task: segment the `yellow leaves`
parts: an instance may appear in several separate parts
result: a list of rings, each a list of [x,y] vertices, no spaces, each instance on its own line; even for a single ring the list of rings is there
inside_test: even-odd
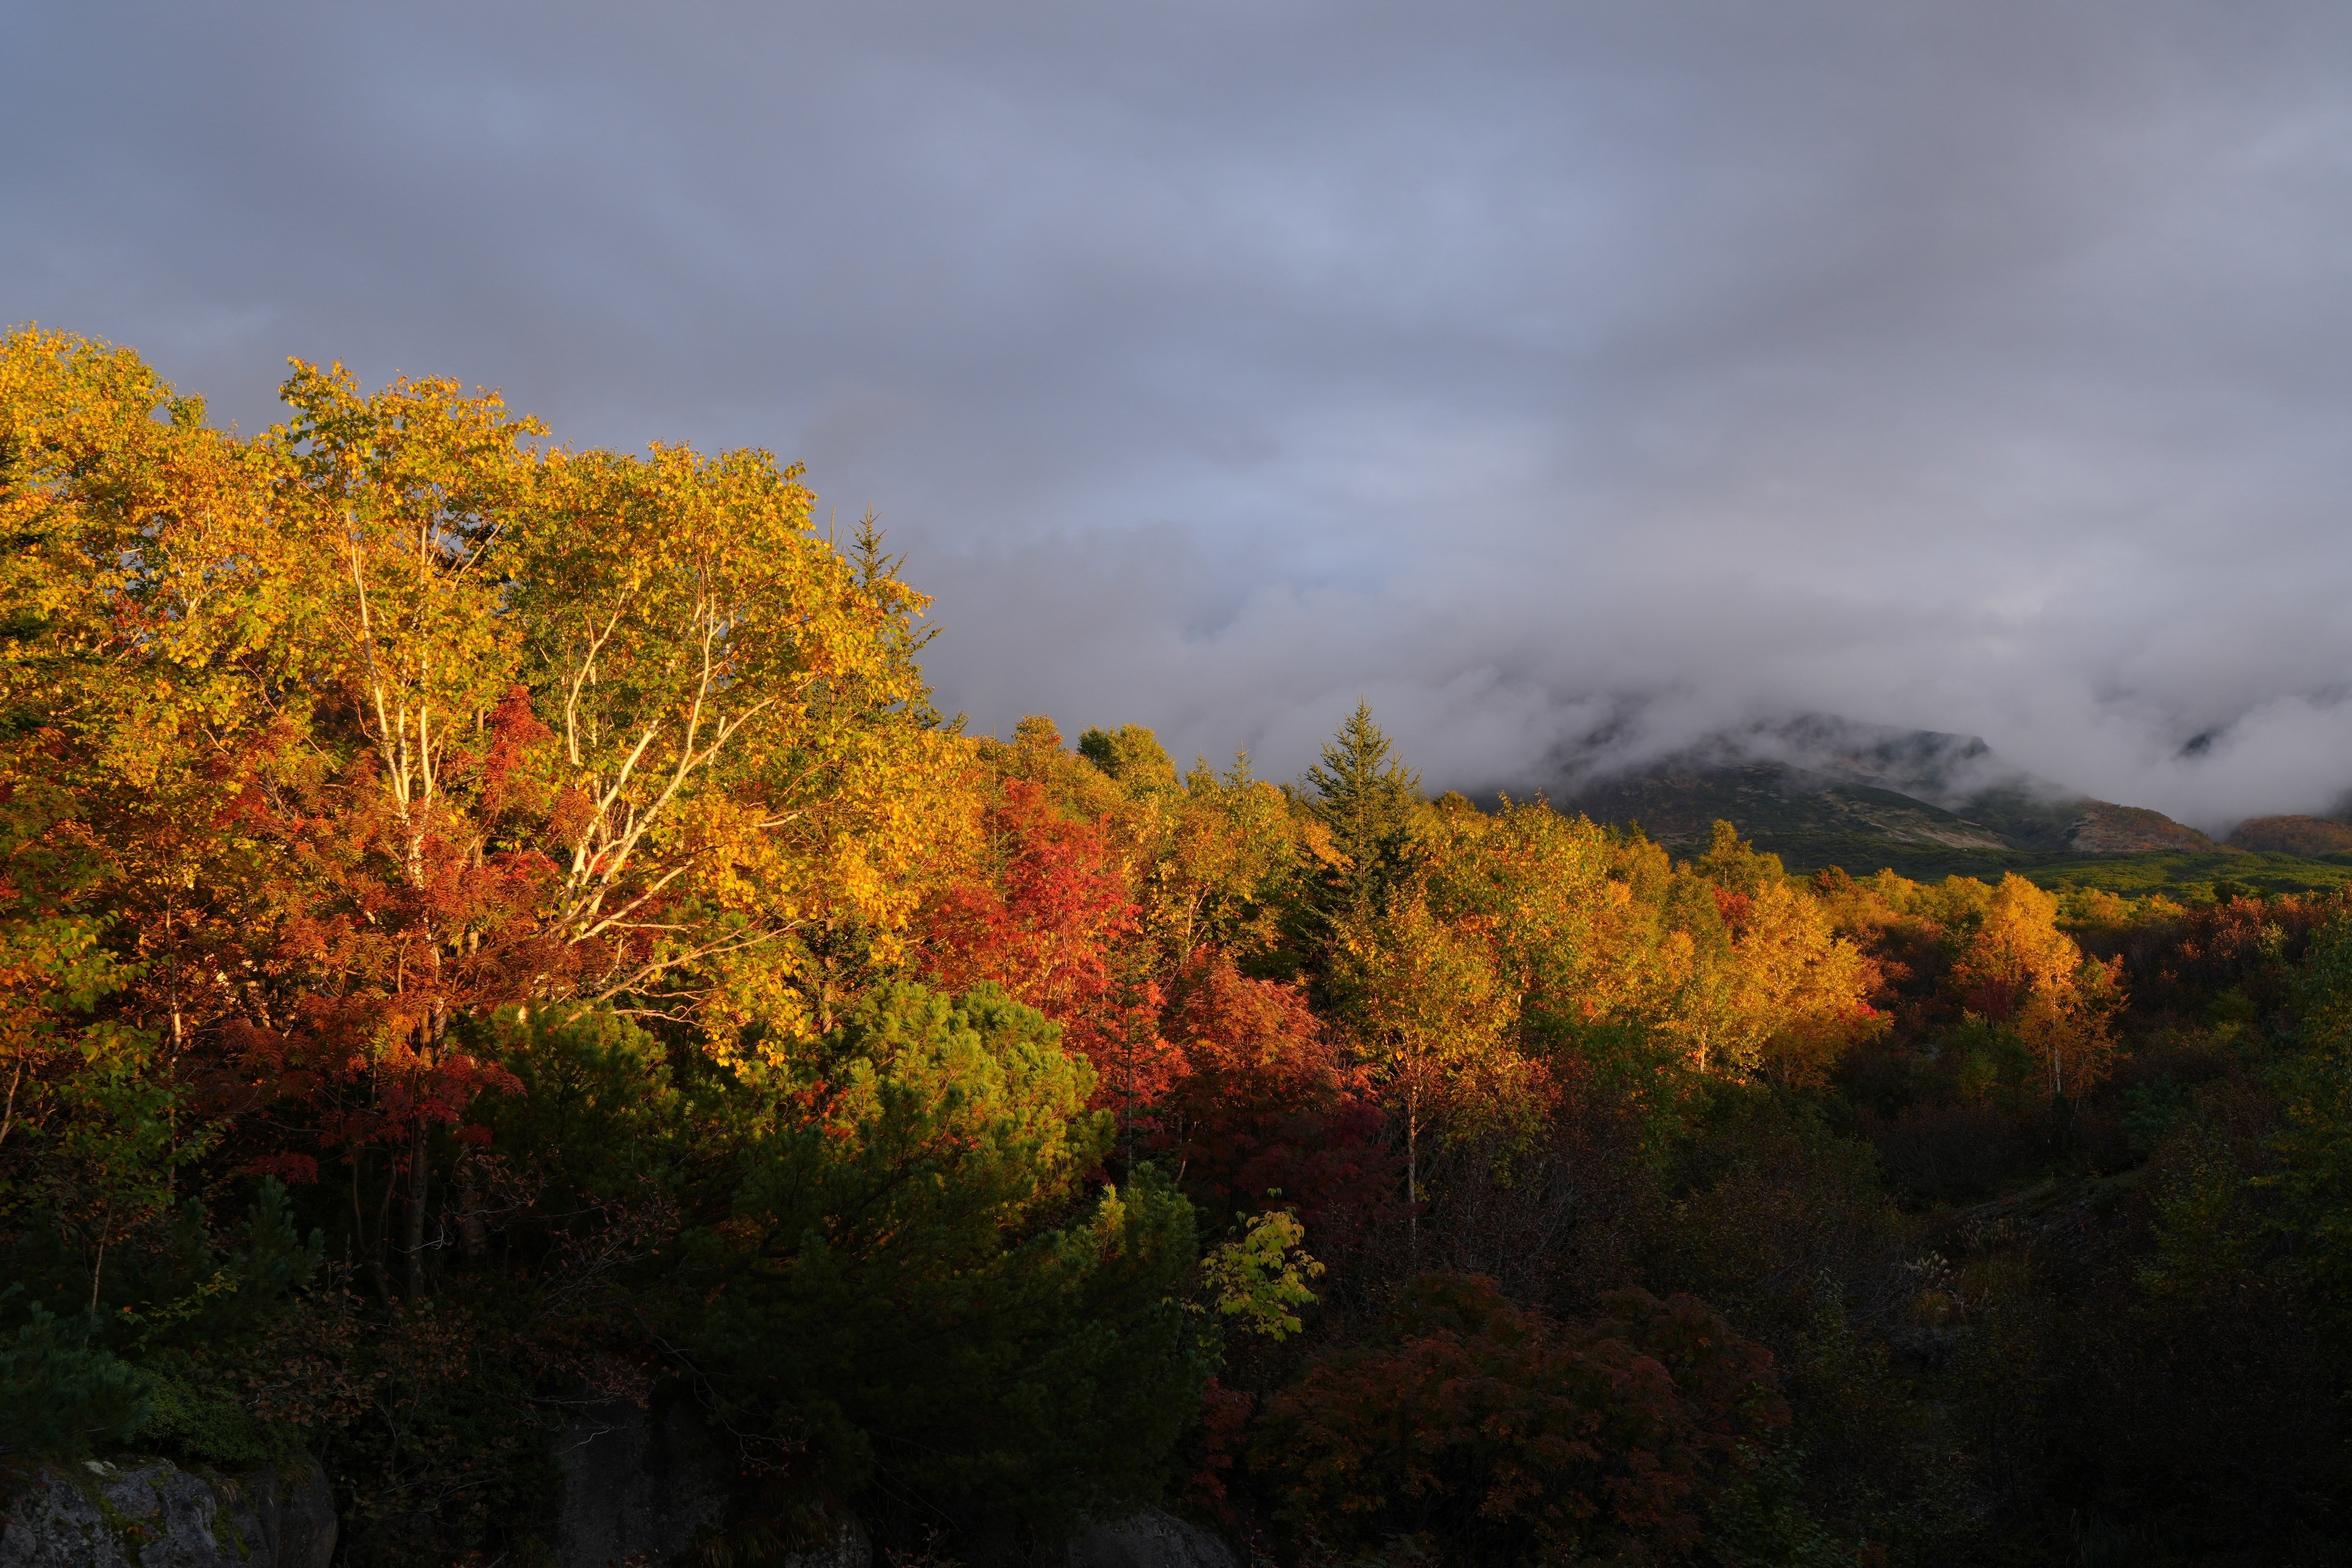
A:
[[[287,422],[249,441],[215,432],[132,354],[61,335],[23,331],[0,342],[0,521],[37,542],[0,564],[0,593],[14,616],[46,628],[0,646],[0,700],[36,721],[79,727],[78,766],[191,824],[222,817],[241,790],[307,772],[310,800],[331,789],[358,838],[386,844],[415,894],[445,886],[427,865],[546,856],[563,875],[555,905],[515,917],[574,952],[558,984],[657,990],[675,1011],[709,1003],[792,1031],[808,1026],[793,933],[827,924],[861,926],[886,959],[916,906],[921,866],[955,831],[937,805],[957,765],[953,743],[932,729],[910,626],[927,601],[896,579],[869,529],[852,561],[810,528],[814,496],[768,454],[657,447],[640,456],[546,447],[543,426],[444,378],[404,381],[368,394],[341,365],[295,364],[286,385]],[[772,972],[753,983],[743,955],[766,950]]]
[[[2029,992],[2064,986],[2083,958],[2074,941],[2056,928],[2057,898],[2011,872],[1993,891],[1980,924],[1954,965],[1953,983],[1964,993],[2003,992],[1992,998],[1988,1016],[2001,1016]]]
[[[886,574],[861,573],[808,528],[814,497],[762,451],[705,457],[677,446],[644,454],[525,450],[519,438],[541,427],[508,418],[494,396],[464,401],[446,382],[405,383],[362,400],[341,372],[302,367],[289,390],[300,416],[278,434],[300,471],[343,508],[333,531],[348,569],[365,692],[387,779],[403,802],[435,789],[438,752],[511,682],[524,683],[552,737],[535,763],[554,808],[546,848],[562,871],[552,930],[612,954],[596,987],[643,987],[828,917],[903,924],[914,831],[901,806],[934,775],[918,710],[925,690],[902,632],[924,601]],[[768,1023],[800,1028],[807,1009],[711,974],[705,980]]]
[[[1793,1083],[1818,1083],[1842,1051],[1887,1024],[1865,1002],[1878,974],[1866,955],[1835,932],[1831,910],[1807,885],[1786,877],[1776,857],[1759,854],[1719,822],[1709,851],[1697,861],[1675,870],[1657,892],[1659,916],[1671,922],[1656,972],[1666,984],[1649,999],[1649,1016],[1661,1033],[1680,1042],[1693,1068],[1736,1078],[1762,1073]]]
[[[1742,927],[1732,942],[1726,999],[1732,1025],[1720,1042],[1740,1070],[1763,1070],[1797,1085],[1819,1084],[1845,1047],[1885,1027],[1887,1020],[1869,1008],[1865,1000],[1875,978],[1869,960],[1849,942],[1832,934],[1829,916],[1811,896],[1786,880],[1758,885]]]
[[[1203,765],[1194,769],[1181,794],[1153,795],[1159,830],[1142,866],[1144,923],[1161,942],[1171,962],[1181,963],[1201,943],[1213,942],[1238,952],[1273,942],[1276,897],[1303,857],[1323,862],[1335,853],[1324,825],[1292,810],[1278,789],[1248,777],[1244,761],[1221,778]]]
[[[1403,1110],[1409,1145],[1415,1140],[1426,1108],[1486,1078],[1478,1064],[1502,1048],[1517,1020],[1518,998],[1503,982],[1490,947],[1476,933],[1436,916],[1418,889],[1396,896],[1387,910],[1363,910],[1347,918],[1337,931],[1331,974],[1359,1058]]]
[[[485,391],[468,398],[458,383],[446,378],[400,379],[373,395],[363,395],[343,365],[321,368],[298,360],[280,394],[294,416],[268,433],[261,444],[282,456],[289,469],[289,490],[299,502],[340,514],[348,528],[397,532],[404,546],[422,558],[461,559],[479,547],[522,498],[537,467],[536,456],[521,443],[547,433],[535,418],[510,416],[498,394]]]
[[[1952,983],[1975,1013],[2014,1028],[2043,1069],[2045,1086],[2053,1095],[2078,1097],[2105,1078],[2115,1048],[2108,1018],[2123,1005],[2119,960],[2108,965],[2087,960],[2074,942],[2058,928],[2059,898],[2011,873],[1991,892],[1980,924],[1954,964]]]
[[[1691,1003],[1690,983],[1701,959],[1689,936],[1668,921],[1664,897],[1672,878],[1653,847],[1536,804],[1511,804],[1491,819],[1448,818],[1456,827],[1433,845],[1432,897],[1450,916],[1486,934],[1499,973],[1529,1016],[1591,1023],[1612,1018],[1657,1026]]]
[[[2121,930],[2132,925],[2136,910],[2132,901],[2109,890],[2095,889],[2072,889],[2061,902],[2062,918],[2066,923],[2079,927]]]
[[[1251,1219],[1243,1236],[1209,1249],[1199,1267],[1210,1308],[1248,1331],[1277,1342],[1304,1329],[1297,1310],[1318,1300],[1307,1282],[1326,1273],[1326,1266],[1304,1250],[1305,1226],[1288,1210],[1269,1210]]]
[[[1304,816],[1298,825],[1298,842],[1305,856],[1318,868],[1341,871],[1350,868],[1352,861],[1341,847],[1328,825],[1317,818]]]
[[[1723,832],[1700,863],[1676,871],[1645,841],[1620,837],[1539,805],[1512,805],[1490,820],[1455,812],[1432,838],[1431,899],[1457,926],[1489,945],[1500,991],[1535,1018],[1636,1023],[1679,1044],[1694,1068],[1737,1077],[1764,1071],[1795,1081],[1816,1081],[1842,1050],[1885,1025],[1865,1004],[1876,974],[1864,954],[1833,932],[1828,913],[1807,888],[1784,877],[1778,863]]]

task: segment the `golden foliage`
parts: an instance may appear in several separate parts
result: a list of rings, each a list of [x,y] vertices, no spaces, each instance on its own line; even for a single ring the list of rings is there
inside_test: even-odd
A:
[[[2089,959],[2057,925],[2060,904],[2056,897],[2011,872],[1990,893],[1981,922],[1954,963],[1952,983],[1976,1014],[2014,1028],[2045,1074],[2045,1086],[2053,1096],[2081,1097],[2105,1076],[2116,1047],[2108,1019],[2123,1004],[2119,960],[2104,963]]]

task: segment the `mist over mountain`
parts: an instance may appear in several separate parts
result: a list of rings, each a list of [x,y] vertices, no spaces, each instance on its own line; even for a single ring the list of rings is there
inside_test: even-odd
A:
[[[1747,836],[1804,868],[1835,864],[1865,870],[1883,863],[1918,867],[1973,855],[2102,856],[2168,850],[2208,854],[2221,847],[2206,835],[2148,808],[2095,799],[2032,775],[2000,756],[1979,737],[1867,724],[1823,713],[1716,732],[1667,753],[1646,752],[1606,733],[1562,752],[1559,781],[1547,794],[1564,807],[1618,826],[1637,826],[1654,838],[1685,853],[1704,845],[1716,820],[1730,820]],[[2314,854],[2333,851],[2326,823],[2306,827],[2272,826],[2262,847],[2326,844]]]
[[[2042,624],[1987,627],[1954,607],[1757,597],[1732,584],[1672,583],[1673,565],[1621,550],[1606,576],[1535,552],[1515,573],[1454,559],[1350,584],[1231,582],[1181,529],[1118,540],[1068,541],[1007,554],[929,556],[944,632],[929,663],[946,706],[1002,734],[1024,712],[1050,712],[1067,728],[1133,721],[1153,726],[1176,755],[1222,761],[1245,748],[1264,776],[1294,776],[1360,695],[1435,788],[1531,795],[1688,750],[1728,746],[1797,763],[1822,748],[1824,712],[1873,733],[1980,736],[1985,755],[1937,754],[1948,780],[1916,782],[1938,795],[2021,776],[2047,792],[2146,805],[2218,837],[2249,816],[2334,812],[2352,784],[2352,709],[2329,679],[2352,656],[2333,635],[2282,641],[2250,601],[2231,634],[2192,623],[2107,627],[2114,640],[2093,637],[2076,604],[2055,605]],[[2306,584],[2287,584],[2280,623],[2327,626],[2336,616],[2301,603]],[[1906,585],[1918,598],[1965,589],[1949,583]],[[1841,770],[1858,765],[1852,744],[1831,749]],[[1028,658],[1045,638],[1054,656]]]
[[[2080,793],[2036,777],[1998,755],[1980,737],[1861,722],[1831,714],[1809,713],[1774,721],[1759,721],[1717,731],[1667,752],[1655,751],[1611,732],[1583,738],[1557,751],[1563,792],[1570,795],[1633,773],[1693,772],[1747,765],[1772,766],[1823,783],[1887,790],[1953,808],[1997,791],[2047,803],[2054,809],[2081,797]]]

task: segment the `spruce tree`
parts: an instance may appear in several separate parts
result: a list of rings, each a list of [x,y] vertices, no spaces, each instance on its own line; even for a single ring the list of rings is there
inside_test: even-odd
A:
[[[1150,728],[1130,723],[1112,731],[1090,727],[1080,737],[1077,751],[1104,773],[1127,786],[1130,791],[1151,790],[1173,791],[1179,784],[1171,760]]]
[[[1346,859],[1326,880],[1325,916],[1377,906],[1412,856],[1414,820],[1421,802],[1420,777],[1396,756],[1391,740],[1372,718],[1369,704],[1360,699],[1356,709],[1322,749],[1321,763],[1307,770],[1307,810],[1328,832],[1334,847]]]

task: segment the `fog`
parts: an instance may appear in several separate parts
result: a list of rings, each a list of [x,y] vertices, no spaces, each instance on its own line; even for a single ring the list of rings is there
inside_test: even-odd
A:
[[[2352,785],[2352,10],[2340,5],[1498,4],[1448,7],[1208,0],[1186,5],[20,6],[0,73],[0,315],[127,342],[247,429],[266,423],[289,354],[495,385],[577,444],[761,445],[795,460],[844,520],[874,506],[944,629],[928,658],[941,705],[1000,732],[1024,713],[1154,727],[1180,757],[1250,751],[1262,775],[1290,775],[1361,695],[1434,787],[1529,787],[1798,712],[1979,735],[2030,773],[2214,829],[2257,813],[2326,810]]]

